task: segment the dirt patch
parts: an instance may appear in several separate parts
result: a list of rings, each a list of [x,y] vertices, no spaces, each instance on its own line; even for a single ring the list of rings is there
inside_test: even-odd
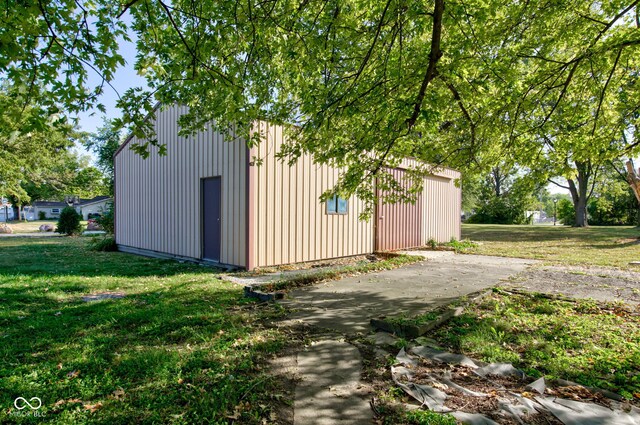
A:
[[[520,273],[501,285],[507,287],[520,287],[529,291],[556,294],[560,294],[574,298],[592,298],[599,301],[621,301],[629,303],[640,304],[640,272],[610,268],[569,266],[537,266]]]

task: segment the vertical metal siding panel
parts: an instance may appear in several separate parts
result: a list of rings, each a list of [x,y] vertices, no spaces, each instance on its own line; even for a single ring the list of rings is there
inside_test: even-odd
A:
[[[356,218],[362,209],[361,201],[354,197],[350,200],[348,216],[326,215],[325,204],[318,201],[320,194],[334,185],[340,172],[332,167],[315,165],[309,155],[303,155],[293,167],[276,160],[275,156],[285,141],[282,128],[260,123],[255,128],[265,127],[266,132],[258,148],[262,164],[256,167],[255,215],[256,265],[263,266],[302,261],[308,261],[345,255],[353,255],[371,252],[372,245],[373,227],[371,223],[361,222]]]
[[[282,166],[280,161],[274,157],[273,162],[273,172],[274,207],[274,264],[283,264],[283,250],[282,217],[283,213],[282,196]],[[281,145],[282,139],[281,141],[280,127],[272,126],[273,136],[277,146]]]
[[[302,236],[303,224],[304,217],[302,204],[303,188],[303,182],[299,180],[303,174],[301,170],[303,166],[299,160],[293,168],[294,172],[292,178],[295,185],[295,236],[294,240],[295,248],[295,261],[298,262],[302,261],[304,248],[305,241]]]
[[[261,266],[267,265],[264,254],[265,250],[265,227],[266,213],[264,210],[264,206],[266,201],[265,186],[266,182],[265,175],[265,167],[261,165],[256,167],[256,172],[257,176],[256,181],[256,195],[257,199],[256,203],[255,212],[257,225],[255,229],[256,239],[256,265]],[[257,124],[258,133],[261,134],[261,142],[258,146],[258,158],[261,162],[264,158],[265,146],[268,144],[268,140],[264,140],[262,134],[262,123]]]
[[[154,126],[160,143],[167,145],[168,156],[160,158],[152,146],[150,158],[145,160],[125,147],[115,157],[118,174],[116,182],[116,204],[118,221],[117,238],[119,244],[193,258],[199,258],[201,241],[200,178],[221,174],[225,183],[223,230],[224,236],[221,242],[226,256],[220,260],[230,264],[245,265],[246,257],[244,242],[246,235],[246,175],[246,156],[241,154],[244,150],[243,140],[225,144],[223,137],[208,126],[206,130],[186,139],[178,136],[177,118],[188,110],[183,107],[173,107],[156,111]],[[143,141],[133,138],[132,143]],[[224,167],[226,161],[230,167]]]
[[[277,264],[275,260],[277,247],[276,243],[275,224],[277,217],[275,193],[276,188],[275,183],[275,175],[276,177],[275,164],[276,160],[274,156],[269,156],[268,167],[267,172],[269,176],[268,180],[269,184],[267,190],[269,203],[267,207],[269,212],[268,229],[268,240],[269,254],[268,256],[270,264]],[[268,132],[271,142],[271,149],[275,150],[278,141],[275,136],[273,126],[267,123]]]

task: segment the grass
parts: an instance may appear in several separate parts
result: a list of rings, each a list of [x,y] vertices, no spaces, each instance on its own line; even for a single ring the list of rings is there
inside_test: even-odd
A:
[[[534,295],[504,295],[495,293],[480,304],[470,308],[462,315],[453,319],[435,333],[436,339],[455,350],[488,362],[510,362],[534,377],[562,378],[586,385],[612,390],[628,398],[640,398],[640,317],[617,304],[597,304],[592,301],[582,301],[572,302],[550,299]]]
[[[414,316],[410,316],[405,313],[401,313],[397,315],[388,317],[384,320],[392,324],[402,326],[420,326],[432,321],[436,319],[440,316],[441,312],[435,311],[431,311],[426,313]]]
[[[640,261],[640,229],[628,226],[607,226],[583,228],[575,228],[564,226],[539,226],[481,225],[463,224],[462,233],[464,238],[480,243],[478,247],[464,252],[488,255],[538,259],[550,262],[574,265],[608,266],[628,268],[631,261]]]
[[[215,270],[199,266],[152,259],[114,252],[88,252],[86,238],[26,239],[6,238],[0,241],[0,423],[31,423],[38,421],[63,424],[74,423],[128,424],[133,423],[228,423],[231,417],[242,423],[261,423],[272,418],[271,406],[278,395],[278,384],[263,370],[265,357],[277,352],[285,343],[283,334],[268,325],[268,321],[283,314],[277,306],[258,305],[242,297],[241,288],[220,280]],[[37,417],[23,415],[12,406],[16,397],[40,397],[43,403]],[[87,303],[81,300],[81,296],[102,291],[121,292],[127,297]]]
[[[39,226],[45,224],[49,224],[55,228],[57,224],[57,220],[38,220],[36,221],[11,221],[7,224],[12,228],[14,233],[39,233]],[[83,228],[86,227],[86,222],[83,222]]]
[[[35,221],[9,221],[8,224],[12,229],[14,233],[39,233],[39,227],[44,224],[48,224],[55,228],[57,227],[57,220],[39,220]],[[81,225],[83,230],[85,230],[88,222],[86,221],[81,221]],[[0,222],[0,224],[4,224],[4,222]]]

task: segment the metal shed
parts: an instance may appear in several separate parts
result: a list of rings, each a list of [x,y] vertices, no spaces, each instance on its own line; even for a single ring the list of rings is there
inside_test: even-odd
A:
[[[364,208],[364,202],[354,196],[348,200],[336,199],[323,204],[319,200],[320,193],[335,186],[340,170],[326,165],[315,164],[306,154],[291,166],[277,159],[276,154],[285,140],[281,127],[262,122],[254,124],[252,131],[261,134],[261,143],[250,150],[242,139],[226,142],[223,135],[209,128],[187,139],[178,135],[178,117],[187,111],[186,107],[175,106],[156,110],[153,121],[159,144],[166,144],[167,156],[152,153],[146,160],[126,147],[130,144],[143,142],[131,136],[115,154],[115,192],[116,242],[120,250],[145,255],[203,261],[252,269],[262,267],[365,254],[380,250],[390,250],[424,245],[430,239],[442,241],[460,237],[460,191],[455,182],[461,175],[455,170],[443,169],[425,179],[424,190],[415,204],[380,204],[373,219],[363,222],[357,218]],[[392,172],[400,179],[413,160],[408,159]]]

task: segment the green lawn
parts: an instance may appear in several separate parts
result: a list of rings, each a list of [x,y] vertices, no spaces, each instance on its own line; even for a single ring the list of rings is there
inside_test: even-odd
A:
[[[535,377],[544,375],[548,378],[563,378],[586,385],[612,390],[630,399],[640,400],[640,318],[633,312],[614,304],[599,305],[592,301],[571,302],[552,300],[536,296],[494,294],[479,305],[468,308],[463,315],[453,319],[435,333],[435,337],[454,350],[488,362],[510,362]]]
[[[462,239],[469,239],[480,243],[479,247],[465,252],[479,254],[538,259],[567,264],[610,266],[628,268],[631,261],[640,261],[640,229],[628,226],[576,228],[564,226],[543,226],[489,225],[463,224],[462,231]]]
[[[39,233],[39,227],[44,224],[49,224],[55,228],[57,225],[57,220],[38,220],[36,221],[10,221],[8,224],[12,229],[14,233]],[[82,223],[83,225],[83,229],[86,228],[86,220]]]
[[[240,287],[221,281],[214,270],[199,266],[151,259],[120,253],[89,252],[86,248],[87,238],[24,239],[8,238],[0,241],[0,423],[97,423],[114,424],[147,423],[227,423],[229,415],[244,423],[259,423],[270,418],[273,401],[278,396],[277,383],[264,372],[264,357],[278,351],[284,344],[283,334],[264,324],[283,313],[275,306],[260,306],[244,298]],[[38,418],[21,415],[12,405],[17,397],[39,397],[43,404]],[[80,296],[101,291],[123,292],[127,297],[87,303]]]

